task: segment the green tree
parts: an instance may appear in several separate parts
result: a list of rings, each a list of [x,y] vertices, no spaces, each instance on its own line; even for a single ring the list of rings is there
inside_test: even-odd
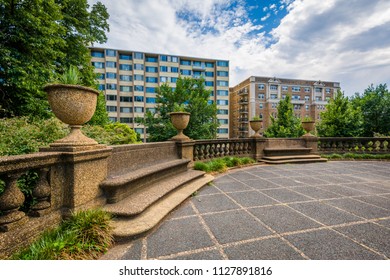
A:
[[[360,108],[362,113],[363,121],[363,135],[368,137],[372,137],[376,133],[386,135],[390,135],[390,93],[387,88],[387,84],[381,84],[375,87],[372,85],[367,88],[362,95],[356,94],[352,101],[355,108]]]
[[[362,130],[362,120],[361,113],[359,108],[354,108],[348,97],[345,97],[343,93],[339,89],[334,98],[329,101],[329,103],[326,107],[326,111],[321,112],[321,121],[317,125],[317,131],[319,136],[326,137],[356,137],[361,136]]]
[[[290,96],[287,95],[285,99],[280,101],[277,108],[277,118],[271,116],[271,124],[264,133],[265,137],[273,138],[278,137],[284,138],[293,137],[301,137],[304,133],[304,131],[301,124],[300,119],[294,116],[292,104],[290,100]]]
[[[185,111],[191,113],[190,122],[184,133],[192,139],[215,139],[217,131],[219,125],[217,121],[217,108],[215,104],[209,104],[208,101],[210,95],[210,91],[205,89],[204,78],[185,78],[179,77],[177,81],[175,91],[168,84],[164,84],[157,88],[157,93],[156,100],[157,104],[155,113],[147,112],[144,119],[138,119],[138,121],[146,125],[150,142],[163,141],[167,140],[178,133],[171,123],[169,113],[174,111],[175,106],[185,104]]]
[[[41,117],[50,117],[46,96],[42,90],[42,86],[55,78],[71,65],[75,65],[81,70],[83,85],[94,86],[96,82],[96,77],[90,64],[89,46],[96,42],[103,43],[107,40],[105,32],[109,30],[107,20],[109,16],[104,5],[99,2],[90,7],[87,0],[0,0],[0,112],[1,116],[31,115]]]

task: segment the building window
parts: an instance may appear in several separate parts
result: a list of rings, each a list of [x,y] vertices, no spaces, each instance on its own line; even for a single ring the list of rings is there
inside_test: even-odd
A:
[[[178,78],[176,77],[171,77],[171,83],[176,83]],[[172,89],[174,90],[173,87]]]
[[[106,68],[116,68],[116,62],[111,61],[107,61],[106,64]]]
[[[146,112],[151,112],[153,114],[157,113],[156,112],[156,108],[146,108]]]
[[[214,91],[210,91],[210,97],[213,97],[214,95]]]
[[[181,69],[180,72],[182,75],[191,75],[191,70],[183,69]]]
[[[331,89],[330,88],[326,88],[325,91],[328,95],[329,94],[331,93]]]
[[[173,62],[177,63],[178,61],[178,57],[176,56],[171,56],[171,62]]]
[[[107,111],[110,112],[117,112],[117,107],[115,106],[106,106]]]
[[[146,103],[156,104],[154,103],[156,103],[156,98],[152,97],[146,97]]]
[[[260,99],[264,99],[265,97],[265,95],[263,94],[258,94],[258,98]]]
[[[214,86],[214,82],[212,81],[205,81],[205,86],[213,87]]]
[[[309,110],[309,105],[305,105],[305,110]]]
[[[265,85],[263,84],[258,84],[258,89],[260,90],[264,90],[265,89]]]
[[[300,95],[292,95],[292,100],[300,100]]]
[[[97,79],[102,80],[106,79],[105,78],[105,74],[103,73],[98,73]]]
[[[202,63],[199,61],[193,61],[193,66],[200,67],[202,66]]]
[[[134,87],[134,91],[139,91],[143,92],[144,91],[144,87],[140,85],[135,85]]]
[[[278,98],[277,94],[271,94],[270,97],[270,99],[277,99]]]
[[[132,80],[132,76],[128,75],[120,75],[119,78],[120,76],[120,81],[126,81],[131,82]]]
[[[226,71],[217,71],[217,76],[226,77],[228,77],[228,72]]]
[[[316,93],[322,93],[322,88],[320,88],[316,87],[315,90]]]
[[[168,56],[166,55],[160,55],[160,61],[168,61]]]
[[[292,89],[293,92],[300,92],[300,90],[301,90],[299,86],[293,86]]]
[[[106,56],[115,57],[116,55],[116,51],[114,50],[106,50]]]
[[[160,82],[164,83],[168,82],[168,80],[169,78],[164,76],[160,76]]]
[[[143,75],[135,74],[134,77],[134,81],[143,81],[144,80],[144,76]]]
[[[128,54],[119,54],[119,59],[124,60],[132,60],[132,55]]]
[[[117,84],[109,83],[107,84],[106,85],[106,89],[109,90],[116,90],[117,88]]]
[[[310,101],[310,96],[309,95],[305,95],[305,101]]]
[[[128,96],[120,96],[120,102],[132,102],[132,97]]]
[[[134,64],[134,70],[144,70],[144,65],[142,64]]]
[[[128,118],[124,117],[126,118],[120,118],[120,122],[123,123],[133,123],[133,118]]]
[[[228,67],[229,66],[229,62],[227,61],[217,61],[217,66],[222,67]]]
[[[210,105],[214,103],[214,101],[213,100],[209,100],[206,102]]]
[[[154,57],[146,56],[145,60],[147,61],[145,62],[151,62],[156,63],[158,61],[157,57]]]
[[[207,77],[214,77],[214,72],[207,71],[203,73],[205,74],[204,75]]]
[[[288,86],[282,86],[282,91],[288,91]]]
[[[222,124],[228,124],[228,119],[218,119],[219,123]]]
[[[180,65],[186,65],[190,66],[191,65],[191,61],[187,60],[181,60],[180,63]]]
[[[123,113],[132,113],[133,112],[133,108],[131,107],[120,107],[120,112]]]
[[[99,84],[98,86],[98,90],[105,90],[105,85],[103,84]]]
[[[134,55],[134,59],[141,59],[141,61],[144,57],[144,54],[139,52],[135,52]]]
[[[132,86],[120,86],[120,91],[123,92],[132,92]]]
[[[220,96],[228,96],[229,94],[227,90],[217,90],[217,95]]]
[[[263,109],[263,105],[264,107],[263,103],[260,103],[259,106],[260,109]]]
[[[156,92],[154,87],[146,87],[146,93],[155,93]]]
[[[179,68],[177,67],[170,67],[171,72],[174,73],[178,73],[179,72]]]
[[[210,62],[206,62],[205,65],[207,68],[214,68],[214,63]]]
[[[107,72],[106,74],[106,78],[109,79],[116,79],[116,73],[111,72]]]
[[[168,67],[166,66],[160,66],[160,72],[168,72]]]
[[[301,105],[297,104],[294,104],[294,110],[300,110],[301,109]]]
[[[115,117],[109,117],[109,121],[112,122],[116,122],[117,120],[117,118]]]
[[[218,80],[217,82],[217,86],[227,86],[225,87],[229,86],[228,83],[228,81],[222,81]]]
[[[228,134],[228,129],[226,128],[218,128],[217,131],[218,134]]]
[[[270,90],[278,90],[278,85],[270,85]]]
[[[143,113],[144,111],[144,107],[134,107],[134,112],[137,113]]]
[[[120,64],[119,67],[120,70],[129,71],[133,70],[132,69],[132,65],[128,64]]]
[[[203,74],[199,71],[193,71],[193,77],[196,78],[201,78],[199,77]]]
[[[156,77],[146,77],[146,82],[149,83],[158,83],[158,78]]]
[[[218,109],[217,114],[224,115],[228,115],[228,110],[226,109]]]
[[[139,134],[143,134],[144,132],[144,128],[135,128],[134,131]]]
[[[217,105],[228,105],[228,100],[217,100]]]
[[[277,108],[278,103],[272,103],[272,105],[271,105],[273,109]]]
[[[144,102],[144,97],[142,96],[134,96],[134,102]]]
[[[311,91],[310,87],[305,87],[304,89],[305,93],[310,93]]]
[[[93,57],[103,58],[104,57],[104,53],[100,51],[92,51],[91,54],[92,58]]]
[[[105,66],[104,62],[92,62],[92,66],[99,69],[103,69],[105,67],[104,64]]]
[[[109,101],[116,101],[117,100],[117,96],[115,95],[106,95],[106,100]]]
[[[320,97],[315,97],[315,100],[318,101],[322,101],[322,98]]]
[[[147,66],[146,65],[145,70],[146,72],[157,73],[158,72],[158,68],[157,67]]]

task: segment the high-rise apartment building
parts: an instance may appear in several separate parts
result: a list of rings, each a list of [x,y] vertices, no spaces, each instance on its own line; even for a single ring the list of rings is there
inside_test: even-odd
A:
[[[320,120],[320,112],[324,111],[327,103],[334,95],[340,87],[340,82],[330,82],[302,80],[252,76],[230,89],[230,138],[247,137],[251,136],[254,132],[249,128],[249,122],[253,117],[257,116],[263,119],[263,131],[270,125],[270,116],[277,117],[277,106],[280,100],[289,95],[294,108],[294,114],[299,118],[310,117],[314,120]]]
[[[212,91],[208,102],[214,102],[218,108],[218,113],[217,117],[220,123],[218,130],[218,138],[229,138],[229,62],[224,60],[197,58],[163,54],[147,53],[132,51],[97,48],[91,48],[92,64],[95,68],[95,72],[98,73],[99,89],[105,91],[107,110],[112,121],[119,121],[127,124],[140,134],[142,139],[147,140],[147,132],[144,126],[135,122],[135,117],[143,117],[146,111],[155,111],[156,103],[156,88],[162,84],[167,82],[174,89],[176,85],[176,81],[179,76],[184,77],[198,77],[203,76],[205,79],[205,87]]]

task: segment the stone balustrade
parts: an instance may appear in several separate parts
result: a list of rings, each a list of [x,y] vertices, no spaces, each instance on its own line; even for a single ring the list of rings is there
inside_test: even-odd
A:
[[[229,139],[207,140],[203,140],[195,141],[193,153],[193,160],[198,161],[207,160],[220,157],[228,156],[249,157],[253,157],[254,146],[255,144],[252,138],[241,138],[239,139]]]
[[[390,149],[389,145],[390,141],[390,138],[383,138],[361,137],[320,137],[318,144],[318,151],[323,154],[328,154],[337,153],[341,154],[348,153],[358,153],[381,154],[390,153]]]

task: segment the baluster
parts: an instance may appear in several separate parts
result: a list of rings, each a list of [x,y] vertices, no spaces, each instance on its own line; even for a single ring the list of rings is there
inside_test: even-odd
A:
[[[50,202],[51,188],[47,179],[48,175],[49,168],[43,168],[39,170],[39,178],[37,184],[32,193],[35,198],[37,199],[37,203],[31,207],[32,211],[29,214],[32,216],[39,216],[43,215],[46,211],[44,210],[50,208],[51,204]]]
[[[362,148],[363,146],[361,141],[358,142],[359,153],[362,153],[363,152]]]
[[[220,157],[220,144],[215,144],[215,156],[216,158]]]
[[[205,158],[204,151],[205,148],[203,144],[200,144],[202,145],[198,148],[200,149],[199,153],[200,155],[199,154],[199,159],[202,160]]]
[[[195,161],[199,160],[199,147],[198,145],[194,145],[193,156],[193,160]]]
[[[225,156],[225,146],[226,144],[225,143],[221,143],[220,146],[220,156],[223,157]]]
[[[0,196],[0,211],[3,213],[0,217],[0,231],[4,232],[9,231],[16,221],[21,221],[25,217],[25,213],[18,210],[23,204],[25,200],[25,196],[24,195],[17,186],[17,179],[20,177],[21,173],[14,173],[12,174],[7,174],[2,176],[2,178],[5,183],[5,187],[4,191]]]
[[[383,141],[380,141],[380,149],[382,153],[386,153],[389,152],[389,141],[385,140],[381,140]]]
[[[225,155],[229,156],[230,154],[230,150],[231,144],[229,143],[228,142],[225,146]]]
[[[349,142],[347,139],[344,144],[344,152],[349,152],[350,147]]]

